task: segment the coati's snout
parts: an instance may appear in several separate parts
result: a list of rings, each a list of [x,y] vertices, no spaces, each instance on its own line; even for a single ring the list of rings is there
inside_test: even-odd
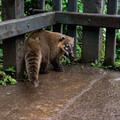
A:
[[[68,44],[64,44],[63,47],[65,51],[65,54],[66,56],[74,58],[74,53],[73,46],[67,43]]]
[[[65,55],[71,58],[74,58],[74,38],[66,36],[62,36],[61,39],[60,43],[61,41],[62,43],[61,49],[65,52]]]

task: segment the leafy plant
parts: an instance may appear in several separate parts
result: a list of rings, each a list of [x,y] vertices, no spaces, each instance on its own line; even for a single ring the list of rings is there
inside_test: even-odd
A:
[[[99,62],[97,61],[99,60],[95,60],[95,62],[90,64],[95,67],[102,67],[103,65],[103,63]]]
[[[118,30],[116,36],[117,34],[118,41],[120,41],[120,29]]]
[[[12,67],[9,67],[4,71],[15,72],[15,66],[10,66]]]
[[[78,0],[78,12],[83,12],[83,1],[82,0]]]
[[[1,48],[0,50],[0,65],[2,62],[3,54],[3,50]]]
[[[116,46],[116,50],[115,63],[116,68],[119,67],[120,69],[120,30],[118,30],[117,33],[117,39]]]
[[[6,70],[5,68],[5,72],[8,76],[9,75],[14,78],[15,78],[15,74],[16,70],[15,72],[15,66],[12,66],[8,67]]]
[[[4,86],[7,86],[7,83],[10,83],[12,85],[16,84],[18,82],[16,80],[9,75],[8,76],[5,72],[1,71],[0,72],[0,84]]]
[[[65,56],[63,56],[62,61],[61,59],[60,64],[69,65],[71,65],[72,61],[71,63],[70,59]]]
[[[25,0],[24,3],[25,16],[32,14],[33,10],[33,9],[37,8],[36,0]]]
[[[1,49],[2,43],[2,41],[0,41],[0,66],[2,64],[3,56],[3,50]]]

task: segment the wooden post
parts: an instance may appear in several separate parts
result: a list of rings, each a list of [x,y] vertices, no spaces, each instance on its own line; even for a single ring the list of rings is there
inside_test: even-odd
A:
[[[105,65],[108,65],[106,66],[110,65],[114,66],[115,62],[115,55],[116,41],[116,29],[107,28],[106,31],[106,39],[105,54]],[[118,0],[108,0],[108,9],[107,13],[110,14],[117,14],[118,2]]]
[[[53,10],[56,11],[62,11],[62,0],[53,0]],[[54,32],[58,32],[62,33],[62,29],[61,24],[56,24],[55,26],[54,24],[53,30]]]
[[[24,60],[23,61],[24,49],[23,51],[24,36],[22,35],[20,36],[16,36],[18,37],[11,38],[4,40],[3,41],[3,68],[4,70],[10,66],[15,66],[16,70],[16,77],[17,79],[21,79],[23,74],[23,66],[24,68],[23,64]],[[24,0],[2,0],[2,19],[3,21],[16,18],[23,17],[24,15]],[[18,32],[20,31],[15,31]]]
[[[68,28],[68,35],[72,37],[74,37],[74,54],[76,57],[76,47],[77,33],[77,26],[75,25],[69,25]],[[79,0],[69,0],[68,3],[68,11],[75,12],[77,12],[78,8],[78,3],[77,5],[78,1]]]
[[[94,60],[99,60],[100,54],[99,56],[100,43],[99,45],[100,41],[100,30],[101,32],[100,28],[96,27],[83,27],[83,34],[82,49],[82,62],[88,62],[88,63],[96,61]],[[84,12],[87,13],[102,13],[104,6],[103,8],[104,4],[104,0],[84,0]],[[89,22],[91,21],[89,18]]]
[[[45,10],[45,0],[37,0],[37,8],[41,10]]]

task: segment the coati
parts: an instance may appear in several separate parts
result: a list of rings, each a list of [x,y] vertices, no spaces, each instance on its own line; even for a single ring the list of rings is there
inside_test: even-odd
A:
[[[47,31],[45,30],[39,30],[32,32],[28,38],[26,39],[25,44],[25,59],[26,69],[28,76],[28,77],[32,83],[33,83],[35,87],[38,87],[39,83],[38,78],[39,72],[42,73],[48,73],[47,68],[47,66],[49,62],[53,65],[54,69],[54,70],[59,72],[63,71],[61,67],[59,65],[59,61],[62,56],[62,55],[66,54],[67,56],[74,57],[73,49],[74,45],[74,39],[71,37],[64,35],[60,33]]]

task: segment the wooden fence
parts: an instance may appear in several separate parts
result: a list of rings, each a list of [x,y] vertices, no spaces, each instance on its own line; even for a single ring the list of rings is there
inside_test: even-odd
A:
[[[49,26],[54,25],[54,31],[61,32],[62,32],[62,29],[61,24],[67,24],[68,26],[68,35],[69,35],[75,38],[75,46],[76,44],[76,33],[77,31],[76,26],[78,25],[83,26],[83,30],[82,51],[82,62],[89,62],[87,63],[93,62],[100,57],[101,33],[102,32],[101,28],[107,28],[106,38],[105,57],[105,64],[108,65],[114,65],[115,61],[115,55],[116,33],[116,29],[120,29],[120,16],[115,14],[117,14],[117,10],[118,0],[108,0],[108,10],[107,14],[102,14],[104,7],[104,0],[84,0],[84,13],[81,13],[77,12],[77,0],[68,0],[68,12],[62,12],[62,0],[53,0],[53,11],[45,11],[45,0],[37,0],[37,2],[39,10],[36,10],[39,14],[32,15],[27,17],[24,17],[24,0],[2,0],[2,14],[3,22],[0,23],[0,39],[3,40],[3,65],[4,69],[8,67],[9,66],[15,66],[16,68],[16,76],[18,79],[22,78],[23,71],[24,51],[23,47],[24,39],[24,34],[31,31],[43,28]],[[41,11],[45,13],[40,13]]]

